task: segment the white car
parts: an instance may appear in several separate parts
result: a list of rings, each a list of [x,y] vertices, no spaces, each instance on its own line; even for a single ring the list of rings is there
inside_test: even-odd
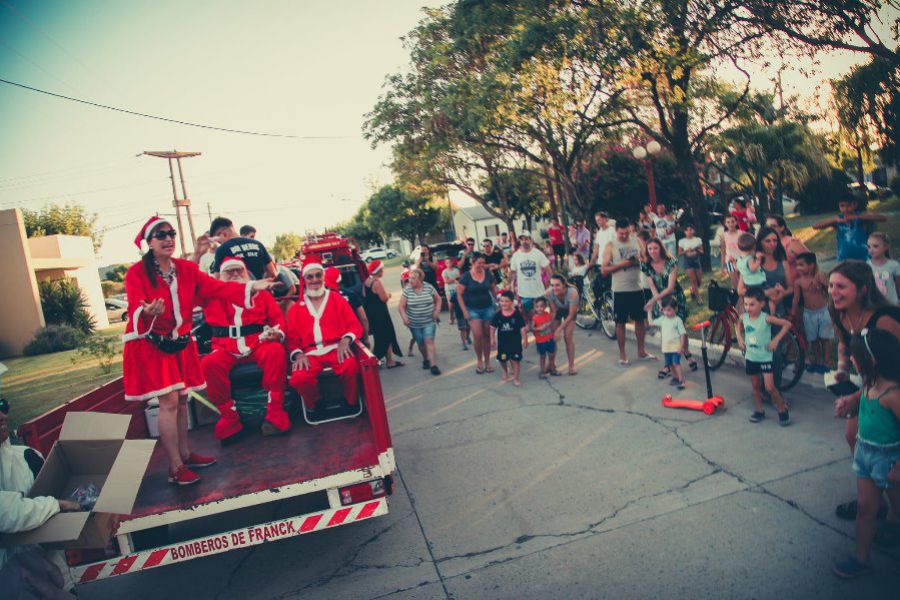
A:
[[[394,250],[377,247],[370,248],[361,253],[361,257],[367,264],[377,259],[381,260],[393,258],[397,255]]]

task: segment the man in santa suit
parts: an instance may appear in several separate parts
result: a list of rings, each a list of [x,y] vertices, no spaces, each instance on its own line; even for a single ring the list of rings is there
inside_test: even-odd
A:
[[[318,263],[309,263],[302,270],[304,289],[303,296],[290,309],[287,316],[287,342],[292,364],[291,385],[296,388],[302,398],[307,411],[315,411],[320,395],[317,377],[326,368],[330,368],[341,378],[347,403],[353,407],[358,402],[358,377],[360,369],[358,361],[352,350],[352,343],[362,335],[362,327],[348,301],[339,294],[328,290],[324,284],[324,267]]]
[[[210,301],[204,306],[204,316],[212,331],[212,352],[203,358],[201,364],[206,379],[209,396],[219,409],[221,416],[215,427],[215,435],[218,440],[224,441],[238,434],[243,428],[231,395],[230,372],[235,365],[254,361],[263,371],[262,385],[269,395],[265,420],[261,428],[264,435],[275,435],[287,432],[290,426],[289,418],[284,409],[284,399],[287,371],[286,351],[283,345],[286,325],[284,316],[274,298],[267,292],[260,292],[254,297],[251,309],[236,305],[227,300],[218,298]],[[247,282],[250,276],[242,259],[228,256],[220,266],[220,280]]]

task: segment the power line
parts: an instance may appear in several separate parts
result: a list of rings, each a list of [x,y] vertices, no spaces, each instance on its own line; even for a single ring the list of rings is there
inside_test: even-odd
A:
[[[349,139],[357,136],[300,136],[288,134],[269,133],[218,127],[148,114],[76,98],[48,91],[0,78],[0,82],[20,88],[58,98],[118,112],[177,124],[225,132],[266,137],[315,140],[315,139]]]

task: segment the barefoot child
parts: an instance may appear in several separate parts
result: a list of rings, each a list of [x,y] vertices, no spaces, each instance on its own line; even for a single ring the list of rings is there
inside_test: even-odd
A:
[[[849,579],[869,572],[871,545],[876,532],[877,515],[883,490],[887,492],[888,500],[895,511],[900,505],[900,365],[897,360],[900,350],[899,340],[886,329],[867,328],[852,337],[850,344],[851,361],[864,382],[858,405],[859,425],[852,467],[857,477],[856,554],[839,563],[834,563],[834,571],[839,577]],[[837,416],[844,417],[845,408]]]
[[[867,245],[870,256],[868,263],[872,269],[876,284],[878,288],[889,302],[895,305],[899,303],[897,289],[900,282],[900,263],[890,257],[890,239],[885,232],[874,232],[869,236]]]
[[[775,384],[773,369],[773,354],[781,339],[789,332],[790,321],[762,313],[768,301],[761,287],[747,289],[744,299],[744,312],[736,329],[738,345],[741,350],[745,351],[746,373],[750,375],[756,409],[748,420],[756,424],[765,418],[761,395],[763,383],[778,411],[780,426],[790,425],[790,418],[788,408]],[[772,337],[772,325],[782,328],[776,336]]]
[[[680,390],[685,388],[684,374],[680,363],[682,347],[686,347],[687,338],[686,331],[682,319],[676,315],[676,301],[670,295],[662,299],[662,315],[655,319],[652,323],[660,328],[660,332],[662,339],[662,350],[664,354],[665,368],[669,369],[672,375],[670,385],[674,385]]]
[[[550,375],[559,375],[555,365],[555,356],[556,346],[554,338],[553,318],[547,307],[547,301],[545,297],[540,297],[535,300],[532,322],[532,331],[534,332],[535,342],[540,359],[540,378],[545,379]]]
[[[792,321],[796,321],[801,312],[805,336],[811,347],[811,364],[806,369],[813,373],[826,373],[830,370],[827,365],[831,352],[831,343],[834,337],[833,324],[828,310],[827,281],[824,275],[818,270],[816,253],[806,252],[798,254],[796,261],[797,276],[794,281],[794,303],[791,313]],[[803,305],[801,310],[801,299]]]
[[[521,312],[515,308],[515,295],[508,290],[501,293],[499,301],[500,309],[494,316],[491,322],[492,339],[496,343],[497,353],[497,358],[500,363],[504,373],[502,378],[503,382],[510,380],[509,363],[512,362],[512,377],[514,386],[520,387],[520,364],[522,357],[523,349],[527,347],[527,327]]]

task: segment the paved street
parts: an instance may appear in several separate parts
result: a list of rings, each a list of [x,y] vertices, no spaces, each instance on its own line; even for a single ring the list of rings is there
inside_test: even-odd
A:
[[[832,397],[806,380],[786,395],[795,424],[781,429],[770,407],[768,420],[754,426],[746,420],[752,408],[749,380],[734,366],[713,374],[716,390],[726,398],[726,411],[714,416],[662,408],[660,398],[670,389],[656,380],[657,363],[636,363],[626,370],[616,366],[615,344],[598,333],[576,332],[579,375],[538,381],[536,350],[528,347],[521,390],[500,382],[498,374],[475,375],[473,353],[461,351],[455,329],[442,322],[437,339],[443,376],[435,377],[420,369],[420,356],[407,358],[405,368],[381,372],[400,473],[387,517],[83,587],[80,598],[450,598],[604,598],[665,596],[671,598],[852,598],[888,596],[900,589],[900,551],[875,553],[875,574],[856,582],[841,582],[831,574],[831,562],[853,550],[853,524],[834,517],[834,506],[855,496],[855,484],[840,422],[831,417]],[[702,373],[689,374],[689,387],[680,397],[704,398]],[[397,292],[399,269],[391,269],[385,282]],[[401,331],[404,349],[410,335]]]

